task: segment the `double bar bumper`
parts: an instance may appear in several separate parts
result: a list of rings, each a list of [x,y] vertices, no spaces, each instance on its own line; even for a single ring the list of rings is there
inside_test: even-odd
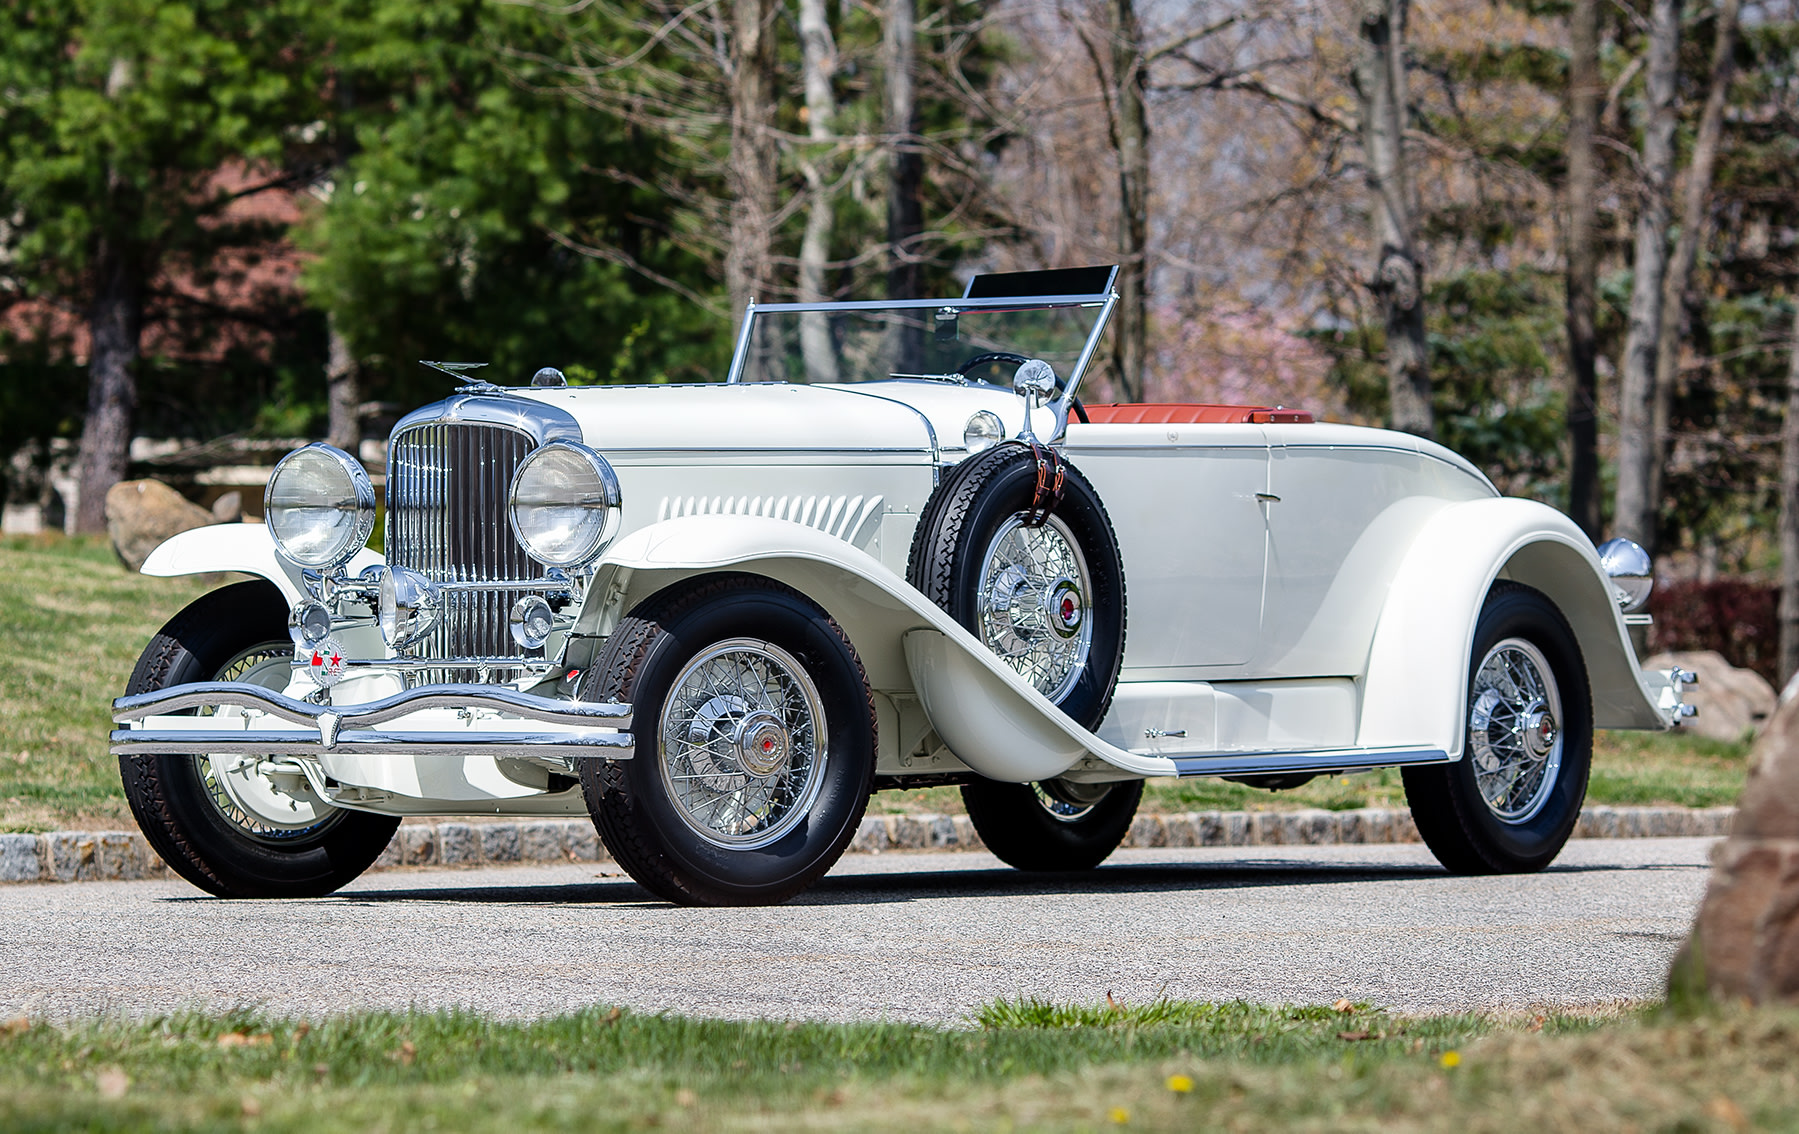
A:
[[[423,685],[377,701],[354,705],[318,705],[294,699],[261,686],[235,682],[201,682],[116,699],[113,720],[131,726],[111,731],[109,748],[114,755],[208,754],[217,755],[317,756],[330,753],[357,755],[504,755],[623,759],[634,755],[631,705],[557,700],[504,688],[449,684]],[[229,707],[243,710],[233,715],[180,715],[190,710]],[[403,720],[400,729],[384,730],[378,726]],[[555,726],[548,729],[531,729],[530,724]]]

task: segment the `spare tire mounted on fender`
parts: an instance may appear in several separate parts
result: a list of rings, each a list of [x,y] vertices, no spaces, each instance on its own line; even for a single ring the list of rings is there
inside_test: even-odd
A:
[[[1085,477],[1047,450],[1010,442],[965,460],[950,471],[924,508],[910,551],[907,580],[970,631],[1015,672],[1085,728],[1095,729],[1106,715],[1121,667],[1125,635],[1125,590],[1122,563],[1112,525],[1100,499]],[[971,820],[990,850],[1009,864],[1027,870],[1089,869],[1111,854],[1128,830],[1143,788],[1141,782],[1012,784],[978,779],[961,791]]]
[[[950,470],[925,507],[912,541],[907,580],[976,636],[1023,678],[1085,728],[1096,728],[1107,712],[1122,661],[1125,627],[1123,568],[1111,522],[1096,492],[1080,471],[1060,461],[1061,492],[1046,501],[1039,491],[1039,456],[1022,443],[1007,443],[970,458]],[[1045,478],[1052,488],[1056,472],[1052,463]],[[1056,460],[1048,450],[1039,450],[1046,462]]]

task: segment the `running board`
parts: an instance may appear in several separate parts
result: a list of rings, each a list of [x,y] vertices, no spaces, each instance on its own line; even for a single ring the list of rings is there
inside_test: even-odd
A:
[[[1397,766],[1409,766],[1448,763],[1451,757],[1440,749],[1364,749],[1292,751],[1237,751],[1201,756],[1170,756],[1178,776],[1231,776],[1271,774],[1345,772]]]

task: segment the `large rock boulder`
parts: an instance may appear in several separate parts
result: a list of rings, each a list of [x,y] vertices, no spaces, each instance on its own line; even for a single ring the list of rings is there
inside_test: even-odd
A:
[[[1787,688],[1751,754],[1749,776],[1729,838],[1715,851],[1713,873],[1691,935],[1676,958],[1670,980],[1670,996],[1707,995],[1758,1002],[1799,1000],[1799,694],[1799,680]]]
[[[1682,729],[1716,740],[1739,741],[1761,730],[1776,709],[1778,693],[1767,680],[1752,670],[1734,667],[1719,653],[1707,650],[1658,653],[1642,664],[1647,670],[1665,670],[1676,666],[1698,675],[1699,681],[1685,691],[1684,700],[1697,706],[1697,715],[1684,721]]]
[[[120,560],[133,572],[140,570],[150,553],[165,540],[181,532],[219,522],[214,513],[189,502],[171,487],[152,478],[116,483],[107,494],[105,508],[109,535]]]

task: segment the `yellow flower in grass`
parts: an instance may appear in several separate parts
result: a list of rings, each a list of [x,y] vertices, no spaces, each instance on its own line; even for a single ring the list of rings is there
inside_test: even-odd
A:
[[[1129,1119],[1129,1113],[1127,1109],[1123,1107],[1116,1106],[1109,1110],[1109,1118],[1114,1124],[1123,1125],[1128,1123]]]
[[[1460,1053],[1454,1050],[1451,1050],[1444,1053],[1440,1058],[1440,1062],[1443,1067],[1452,1069],[1458,1066],[1461,1061]]]
[[[1193,1089],[1194,1083],[1192,1078],[1184,1074],[1176,1074],[1167,1077],[1166,1085],[1169,1090],[1178,1093],[1188,1093]]]

